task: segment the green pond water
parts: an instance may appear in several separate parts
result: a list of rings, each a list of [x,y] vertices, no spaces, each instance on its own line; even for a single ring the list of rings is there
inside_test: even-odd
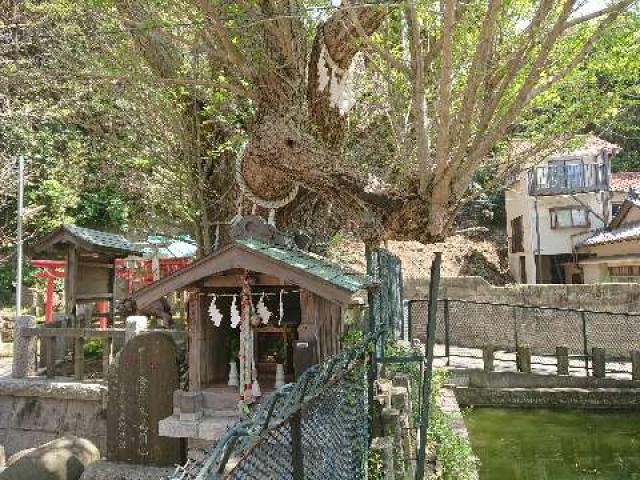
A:
[[[621,480],[640,479],[640,412],[555,411],[540,409],[514,409],[476,408],[465,413],[465,423],[469,431],[472,448],[480,460],[480,480],[571,480],[584,479]]]

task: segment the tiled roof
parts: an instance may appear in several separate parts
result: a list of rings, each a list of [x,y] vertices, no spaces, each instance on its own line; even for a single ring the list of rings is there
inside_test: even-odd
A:
[[[611,231],[605,230],[597,231],[591,236],[579,243],[578,246],[593,246],[614,243],[640,239],[640,223],[635,223],[637,224],[626,225],[622,227],[610,230]]]
[[[616,173],[611,173],[611,190],[618,192],[627,192],[631,189],[635,189],[640,188],[640,172],[620,172]]]
[[[81,240],[97,247],[120,251],[128,253],[141,253],[141,251],[138,247],[123,236],[118,234],[114,234],[72,225],[64,225],[62,228],[70,234],[80,239]]]
[[[349,268],[334,263],[323,257],[297,249],[268,243],[253,239],[235,241],[239,244],[269,258],[282,262],[296,269],[300,270],[329,282],[338,287],[354,293],[375,284],[374,280],[370,277],[359,273]]]

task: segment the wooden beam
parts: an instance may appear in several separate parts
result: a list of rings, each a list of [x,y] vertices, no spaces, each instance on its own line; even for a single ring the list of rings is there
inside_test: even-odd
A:
[[[100,268],[111,269],[115,268],[114,264],[109,263],[89,262],[80,261],[78,265],[85,267]]]
[[[75,298],[76,298],[76,302],[91,300],[108,300],[113,298],[113,293],[97,293],[95,294],[77,294]]]
[[[241,278],[242,274],[238,273],[232,273],[234,274],[222,275],[218,275],[210,277],[203,282],[203,287],[235,287],[240,288],[241,284]],[[292,286],[281,279],[272,275],[262,274],[254,274],[255,282],[253,285],[266,286],[274,286],[278,287],[287,286]]]
[[[49,337],[64,337],[75,338],[79,337],[88,338],[125,338],[125,329],[121,328],[98,329],[90,328],[56,328],[35,327],[31,328],[25,328],[21,331],[23,336],[44,338]],[[177,330],[169,330],[159,329],[150,331],[161,332],[169,335],[177,339],[182,339],[185,335],[185,331]]]

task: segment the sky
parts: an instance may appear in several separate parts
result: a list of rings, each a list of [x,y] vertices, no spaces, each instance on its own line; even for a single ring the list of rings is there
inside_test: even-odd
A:
[[[587,0],[584,5],[579,11],[580,14],[588,14],[606,7],[609,3],[604,0]]]

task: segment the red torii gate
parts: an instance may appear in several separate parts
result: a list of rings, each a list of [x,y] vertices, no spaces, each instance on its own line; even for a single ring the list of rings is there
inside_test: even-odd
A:
[[[45,323],[53,322],[53,314],[55,287],[55,280],[65,278],[65,261],[53,260],[34,260],[30,260],[31,266],[43,269],[36,273],[35,277],[47,279],[47,288],[45,304]],[[147,259],[135,262],[136,267],[127,264],[126,259],[115,259],[117,276],[128,280],[128,294],[132,295],[135,279],[143,286],[153,283],[154,279],[151,260]],[[192,262],[192,258],[184,257],[185,258],[159,259],[161,277],[167,276],[175,271],[185,267]],[[108,301],[98,301],[96,304],[101,328],[107,328],[107,320],[106,315],[109,309]]]
[[[55,279],[64,279],[64,270],[65,262],[63,261],[49,260],[31,260],[30,262],[32,266],[44,269],[41,271],[37,272],[35,276],[39,278],[47,278],[47,288],[45,304],[45,322],[49,323],[53,321],[53,307],[55,288]]]
[[[38,278],[43,278],[47,279],[47,285],[45,305],[45,323],[49,323],[53,321],[53,314],[55,287],[55,279],[64,279],[65,275],[64,269],[65,265],[65,261],[51,260],[40,260],[34,259],[29,262],[35,267],[43,269],[34,275]],[[108,314],[109,306],[107,301],[98,301],[96,304],[100,320],[100,328],[107,328],[107,319],[105,315]]]

